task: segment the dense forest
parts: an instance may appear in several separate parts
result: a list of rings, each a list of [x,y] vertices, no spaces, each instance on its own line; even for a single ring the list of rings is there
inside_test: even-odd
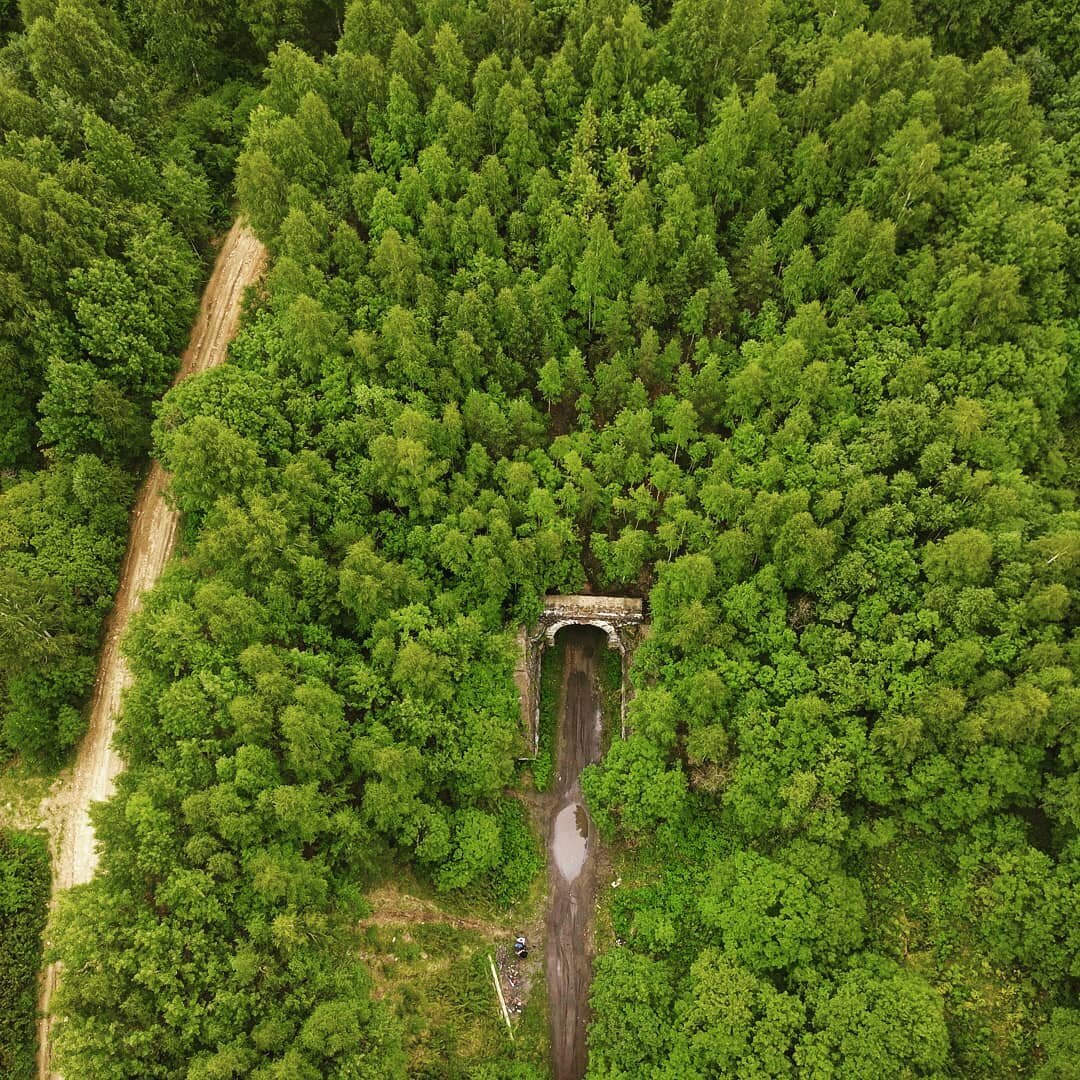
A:
[[[254,4],[26,0],[0,9],[0,288],[0,751],[57,759],[76,740],[136,480],[151,448],[173,474],[172,496],[185,514],[185,551],[148,600],[126,645],[135,674],[118,736],[127,767],[116,798],[96,812],[104,874],[66,899],[60,918],[60,1062],[67,1075],[101,1078],[380,1078],[406,1074],[400,1020],[373,992],[352,931],[368,884],[405,863],[446,893],[524,894],[538,865],[512,786],[523,747],[513,678],[513,633],[550,591],[607,590],[646,598],[653,632],[635,654],[629,731],[584,778],[590,809],[623,873],[593,979],[589,1077],[1029,1077],[1068,1080],[1080,1055],[1080,649],[1072,600],[1080,574],[1077,485],[1080,19],[1073,3],[763,0],[413,0]],[[274,259],[225,365],[169,390],[210,249],[233,193]],[[539,1075],[510,1045],[477,1079]]]
[[[92,681],[101,623],[115,589],[135,480],[149,448],[150,406],[170,384],[193,313],[202,269],[197,247],[206,243],[215,206],[206,169],[197,159],[197,123],[180,132],[166,92],[131,50],[114,12],[92,4],[25,2],[19,17],[7,13],[0,62],[0,501],[0,757],[14,752],[54,761],[76,742],[83,725],[79,708]]]

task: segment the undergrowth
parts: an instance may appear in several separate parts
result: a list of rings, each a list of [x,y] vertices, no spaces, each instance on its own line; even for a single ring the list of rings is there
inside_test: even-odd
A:
[[[542,792],[550,790],[554,772],[555,740],[566,646],[557,642],[543,653],[541,659],[540,693],[537,755],[532,767],[535,790]]]

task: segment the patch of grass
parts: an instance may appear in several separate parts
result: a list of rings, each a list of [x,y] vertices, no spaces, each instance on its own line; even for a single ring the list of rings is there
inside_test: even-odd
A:
[[[437,923],[412,923],[402,926],[367,926],[361,936],[363,958],[373,977],[375,996],[389,1005],[401,1021],[410,1077],[444,1080],[469,1080],[481,1076],[546,1077],[547,1041],[542,979],[538,979],[526,1008],[515,1027],[515,1041],[510,1043],[491,978],[487,960],[501,942],[481,932]]]
[[[622,721],[622,655],[615,649],[608,647],[601,651],[599,679],[600,702],[603,720],[602,733],[602,753],[606,754],[614,737],[621,735]]]
[[[17,828],[37,827],[38,823],[38,805],[47,794],[56,774],[52,772],[43,772],[17,758],[0,767],[0,827]]]
[[[518,1060],[528,1061],[536,1067],[536,1075],[546,1078],[550,1075],[548,1064],[550,1049],[548,1019],[548,1006],[544,973],[541,968],[533,980],[529,997],[516,1025],[515,1038],[522,1046]]]

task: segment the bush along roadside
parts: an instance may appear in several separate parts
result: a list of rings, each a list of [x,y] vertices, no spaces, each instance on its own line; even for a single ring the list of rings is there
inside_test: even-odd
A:
[[[38,834],[0,830],[0,1075],[7,1080],[28,1080],[34,1075],[36,978],[41,962],[49,889],[49,864],[47,844]]]
[[[556,644],[544,651],[541,660],[541,669],[537,756],[533,765],[533,779],[537,791],[544,792],[550,790],[554,769],[555,735],[556,731],[565,653],[563,644]]]

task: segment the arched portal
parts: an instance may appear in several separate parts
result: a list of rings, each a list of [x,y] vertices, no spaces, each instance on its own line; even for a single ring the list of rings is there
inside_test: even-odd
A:
[[[547,627],[545,633],[548,646],[554,644],[558,632],[570,626],[590,626],[601,630],[606,636],[610,647],[622,652],[625,648],[616,629],[611,623],[598,619],[572,619],[568,618],[552,624]]]
[[[642,601],[636,598],[586,595],[552,595],[546,597],[542,615],[534,627],[521,627],[518,634],[518,659],[515,675],[521,702],[522,727],[527,749],[526,756],[535,756],[538,746],[539,724],[539,685],[540,659],[545,649],[553,643],[558,632],[567,626],[579,625],[596,627],[606,635],[609,646],[620,653],[622,661],[621,727],[625,736],[626,706],[630,692],[628,676],[630,658],[639,640],[647,630]]]

